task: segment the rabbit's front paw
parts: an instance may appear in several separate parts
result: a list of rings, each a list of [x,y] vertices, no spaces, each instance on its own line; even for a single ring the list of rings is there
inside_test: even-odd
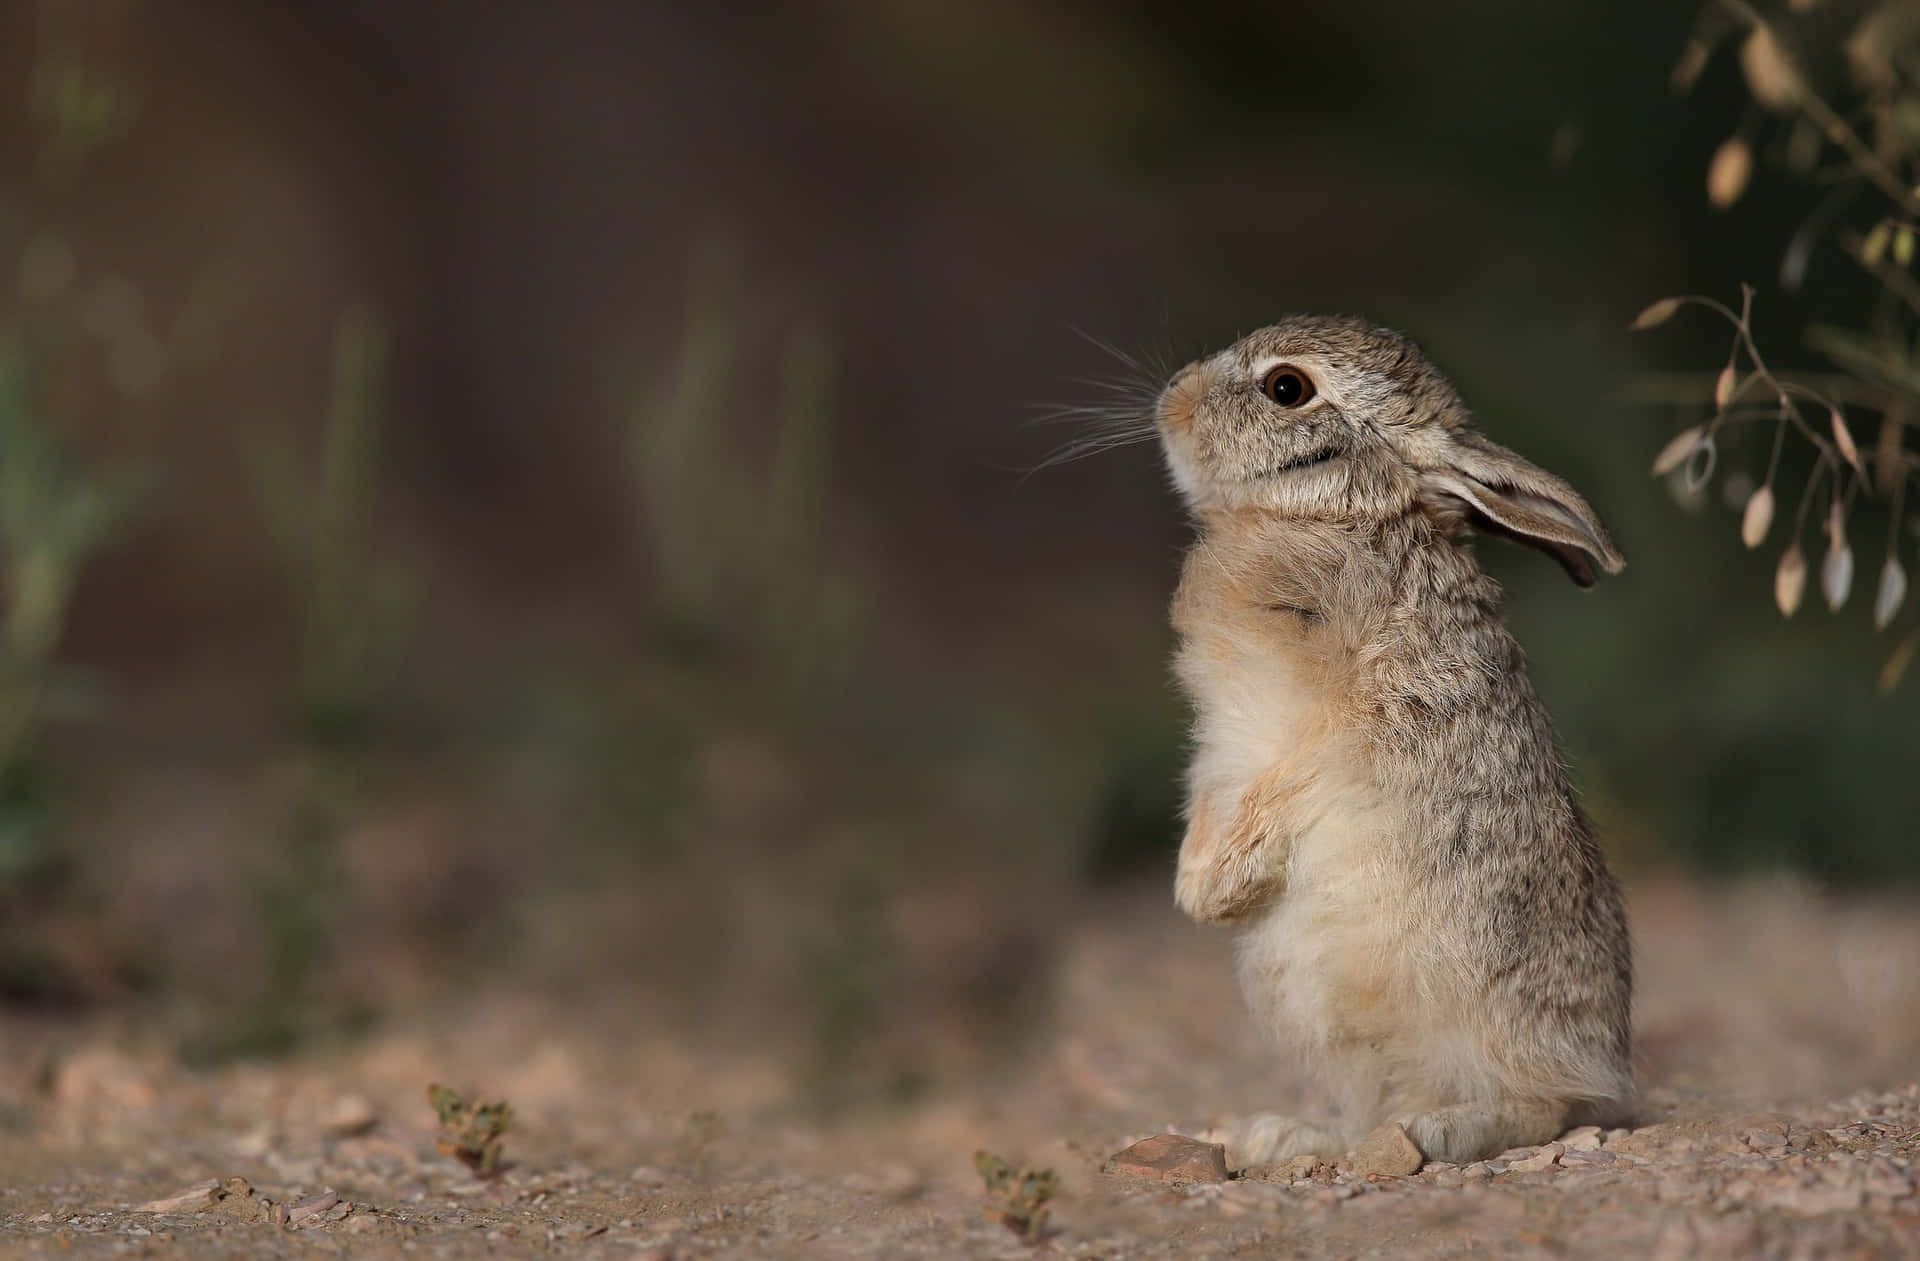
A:
[[[1246,855],[1235,855],[1204,865],[1181,865],[1176,874],[1175,897],[1177,905],[1193,919],[1205,923],[1227,923],[1245,918],[1267,903],[1278,891],[1280,882],[1258,870]]]

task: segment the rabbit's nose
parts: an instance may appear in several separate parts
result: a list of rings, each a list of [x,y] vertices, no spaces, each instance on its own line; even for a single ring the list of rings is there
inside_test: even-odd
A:
[[[1158,409],[1161,422],[1171,431],[1184,432],[1192,427],[1195,415],[1211,383],[1212,374],[1203,360],[1190,364],[1174,376],[1160,397]]]

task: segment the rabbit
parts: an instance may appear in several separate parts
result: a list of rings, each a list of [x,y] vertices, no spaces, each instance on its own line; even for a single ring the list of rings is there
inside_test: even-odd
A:
[[[1479,435],[1457,391],[1406,337],[1355,318],[1299,316],[1261,330],[1179,372],[1159,393],[1153,415],[1167,468],[1197,527],[1172,604],[1177,676],[1195,711],[1185,830],[1174,875],[1177,906],[1198,922],[1238,925],[1241,986],[1258,1022],[1323,1076],[1339,1108],[1338,1125],[1261,1114],[1231,1130],[1228,1153],[1240,1167],[1311,1154],[1336,1157],[1377,1126],[1399,1123],[1427,1160],[1460,1163],[1551,1140],[1572,1126],[1617,1124],[1632,1111],[1630,942],[1620,892],[1571,789],[1549,720],[1500,613],[1501,592],[1461,542],[1471,529],[1501,535],[1549,553],[1582,588],[1625,564],[1591,507],[1568,484]]]

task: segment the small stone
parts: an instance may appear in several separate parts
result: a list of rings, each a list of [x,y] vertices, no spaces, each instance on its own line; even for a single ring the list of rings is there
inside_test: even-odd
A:
[[[1610,1145],[1632,1136],[1632,1130],[1625,1128],[1616,1128],[1605,1131],[1603,1138],[1605,1144]]]
[[[1510,1165],[1515,1162],[1531,1158],[1538,1153],[1539,1147],[1521,1147],[1506,1150],[1492,1158]]]
[[[53,1213],[43,1211],[43,1212],[35,1214],[27,1219],[27,1224],[51,1224],[56,1220]]]
[[[1602,1144],[1601,1130],[1596,1126],[1584,1126],[1569,1131],[1559,1140],[1567,1151],[1573,1152],[1597,1150]]]
[[[335,1192],[327,1191],[308,1198],[297,1203],[288,1208],[288,1217],[291,1224],[298,1225],[316,1215],[331,1209],[341,1201]]]
[[[1462,1177],[1469,1181],[1479,1181],[1491,1178],[1496,1171],[1488,1161],[1478,1161],[1464,1167],[1461,1171]]]
[[[1182,1182],[1225,1182],[1229,1178],[1224,1145],[1200,1142],[1184,1136],[1169,1133],[1155,1136],[1134,1144],[1111,1156],[1106,1165],[1107,1173]]]
[[[344,1095],[337,1099],[321,1118],[321,1131],[329,1137],[338,1138],[352,1137],[366,1132],[374,1127],[378,1120],[378,1115],[372,1104],[362,1095],[353,1093]]]
[[[1548,1171],[1553,1169],[1566,1149],[1558,1142],[1552,1142],[1539,1147],[1536,1154],[1529,1157],[1511,1162],[1509,1166],[1509,1172],[1524,1174]]]
[[[1452,1169],[1448,1169],[1434,1175],[1432,1180],[1435,1185],[1442,1188],[1458,1188],[1464,1184],[1465,1178],[1462,1172]]]
[[[1319,1156],[1310,1154],[1291,1157],[1283,1167],[1291,1180],[1310,1177],[1327,1163]]]
[[[1593,1150],[1569,1150],[1560,1157],[1561,1166],[1581,1165],[1597,1167],[1613,1163],[1617,1158],[1611,1153],[1598,1149]]]
[[[1406,1176],[1416,1173],[1425,1161],[1425,1156],[1399,1123],[1390,1123],[1376,1129],[1365,1138],[1351,1155],[1355,1173],[1367,1175]]]
[[[1776,1114],[1762,1113],[1743,1118],[1735,1122],[1731,1128],[1734,1135],[1745,1140],[1746,1144],[1754,1150],[1783,1149],[1787,1146],[1789,1126],[1786,1118]]]
[[[216,1180],[209,1179],[171,1195],[142,1204],[132,1211],[158,1214],[169,1213],[195,1213],[209,1208],[220,1199],[223,1193],[220,1183]]]
[[[227,1196],[242,1198],[251,1198],[254,1193],[252,1188],[244,1177],[235,1176],[226,1180],[223,1189]]]
[[[290,1221],[290,1213],[288,1207],[283,1203],[276,1203],[271,1206],[270,1214],[272,1222],[279,1226],[287,1226]]]

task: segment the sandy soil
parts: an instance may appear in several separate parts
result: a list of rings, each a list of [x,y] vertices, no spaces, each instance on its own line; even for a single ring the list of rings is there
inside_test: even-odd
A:
[[[1103,1174],[1104,1158],[1133,1140],[1169,1129],[1196,1131],[1247,1110],[1313,1110],[1313,1094],[1253,1037],[1231,982],[1229,938],[1181,923],[1159,897],[1128,897],[1090,906],[1068,941],[1054,1006],[1022,1050],[905,1101],[822,1120],[797,1081],[792,1043],[665,1028],[630,997],[587,1012],[507,989],[432,1019],[274,1065],[187,1072],[152,1027],[12,1021],[0,1035],[0,1250],[27,1255],[162,1253],[202,1256],[573,1253],[585,1256],[1391,1256],[1920,1257],[1920,902],[1839,900],[1781,883],[1718,891],[1676,882],[1645,885],[1633,898],[1642,980],[1638,1027],[1647,1112],[1634,1130],[1584,1134],[1467,1169],[1430,1166],[1411,1178],[1368,1178],[1322,1166],[1185,1186]],[[436,1150],[428,1081],[473,1087],[515,1105],[504,1175],[482,1180]],[[1032,1242],[992,1219],[972,1157],[980,1147],[1059,1174],[1047,1230]]]

